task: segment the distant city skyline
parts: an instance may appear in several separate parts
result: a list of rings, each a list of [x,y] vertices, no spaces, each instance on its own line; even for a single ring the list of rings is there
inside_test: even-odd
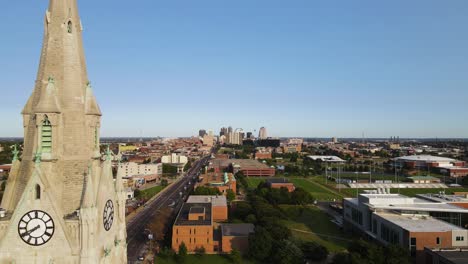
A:
[[[107,0],[95,1],[79,0],[84,25],[84,42],[89,76],[103,113],[102,137],[128,136],[173,137],[197,135],[199,129],[214,130],[217,134],[222,126],[230,126],[258,135],[260,127],[268,128],[268,136],[277,137],[361,138],[363,131],[366,138],[388,138],[393,135],[402,138],[468,138],[468,124],[464,118],[468,110],[468,37],[466,33],[468,2],[427,0],[378,2],[374,1],[346,2],[298,0],[287,2],[272,0],[221,2],[213,0],[200,0],[195,3],[142,0],[135,4]],[[2,42],[0,66],[2,74],[0,113],[0,137],[21,137],[23,133],[21,111],[34,86],[43,34],[43,22],[48,0],[27,2],[9,1],[1,4],[4,10],[0,31],[9,40]]]

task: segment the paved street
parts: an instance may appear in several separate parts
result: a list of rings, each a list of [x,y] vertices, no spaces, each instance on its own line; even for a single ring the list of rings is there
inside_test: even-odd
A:
[[[138,257],[144,253],[145,245],[147,241],[147,237],[143,234],[148,223],[158,218],[158,210],[169,206],[171,203],[176,202],[173,208],[179,208],[183,201],[180,193],[183,192],[183,197],[187,198],[187,194],[191,189],[184,190],[184,186],[187,186],[190,181],[192,186],[195,184],[192,178],[197,176],[197,174],[210,158],[206,157],[194,163],[191,169],[187,172],[183,178],[167,187],[161,195],[155,199],[148,202],[144,210],[142,211],[127,223],[127,240],[128,244],[127,249],[128,259],[128,263],[136,263]]]

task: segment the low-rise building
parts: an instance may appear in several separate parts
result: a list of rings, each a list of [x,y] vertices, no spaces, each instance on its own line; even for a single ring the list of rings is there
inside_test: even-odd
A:
[[[430,168],[445,167],[453,167],[464,166],[465,164],[464,162],[449,158],[441,157],[426,155],[414,155],[412,156],[408,156],[400,157],[393,159],[394,165],[398,167],[405,167],[411,169],[422,169],[422,170]]]
[[[197,186],[204,186],[213,188],[217,188],[221,193],[225,195],[227,194],[227,190],[232,190],[235,194],[237,190],[236,187],[237,183],[236,179],[232,173],[226,173],[228,172],[223,173],[217,172],[207,172],[201,176],[201,179],[199,183],[197,183]]]
[[[140,164],[133,162],[127,162],[125,163],[120,163],[119,168],[123,173],[122,177],[124,177],[136,175],[162,175],[163,172],[162,169],[163,168],[161,163],[157,164]]]
[[[172,155],[166,155],[161,158],[161,162],[164,164],[186,164],[188,163],[188,159],[186,156],[175,153],[170,154]]]
[[[256,160],[244,159],[215,159],[211,161],[210,167],[214,169],[216,173],[217,172],[221,172],[228,168],[232,168],[234,174],[240,171],[246,176],[261,177],[270,177],[275,176],[276,170],[274,167],[272,168]]]
[[[222,240],[221,242],[222,252],[231,252],[232,250],[236,250],[240,252],[248,252],[249,238],[250,234],[254,233],[254,224],[222,224],[220,227]]]
[[[204,248],[206,253],[210,254],[225,253],[229,253],[234,249],[238,250],[245,253],[248,248],[248,236],[255,231],[253,224],[227,224],[219,223],[228,219],[227,210],[227,202],[225,196],[197,196],[191,195],[179,211],[173,226],[172,241],[172,249],[178,251],[181,244],[184,243],[189,253],[193,253],[199,249]]]
[[[269,188],[273,188],[278,189],[285,188],[289,191],[287,192],[292,192],[296,189],[294,184],[288,181],[290,180],[283,178],[271,178],[266,180],[266,183]]]
[[[460,226],[463,226],[462,218],[468,214],[468,210],[445,202],[436,202],[419,198],[408,197],[398,194],[392,194],[387,191],[380,190],[380,193],[373,192],[361,194],[356,198],[345,198],[343,202],[344,204],[343,216],[345,229],[357,231],[379,242],[384,245],[397,244],[406,248],[416,257],[418,263],[425,263],[425,259],[423,251],[425,247],[468,247],[468,231]]]

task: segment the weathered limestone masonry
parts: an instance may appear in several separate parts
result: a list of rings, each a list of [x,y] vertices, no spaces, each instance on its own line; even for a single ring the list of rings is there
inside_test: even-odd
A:
[[[76,0],[50,0],[49,7],[44,20],[45,26],[43,44],[35,87],[22,112],[24,124],[24,145],[23,154],[20,161],[16,150],[11,172],[7,184],[0,211],[0,263],[31,264],[69,263],[78,264],[105,263],[126,263],[125,192],[120,175],[114,180],[111,167],[111,152],[101,155],[99,145],[101,113],[88,80],[82,43],[82,27],[78,12]]]

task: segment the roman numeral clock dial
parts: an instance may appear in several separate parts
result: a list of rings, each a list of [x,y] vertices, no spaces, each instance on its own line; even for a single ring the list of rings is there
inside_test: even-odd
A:
[[[108,200],[104,208],[103,217],[103,224],[106,231],[108,231],[111,229],[114,219],[114,206],[112,200]]]
[[[46,244],[52,237],[54,233],[55,227],[53,219],[45,212],[37,210],[33,210],[25,214],[20,220],[18,226],[18,233],[21,239],[26,243],[32,246],[40,246]]]

